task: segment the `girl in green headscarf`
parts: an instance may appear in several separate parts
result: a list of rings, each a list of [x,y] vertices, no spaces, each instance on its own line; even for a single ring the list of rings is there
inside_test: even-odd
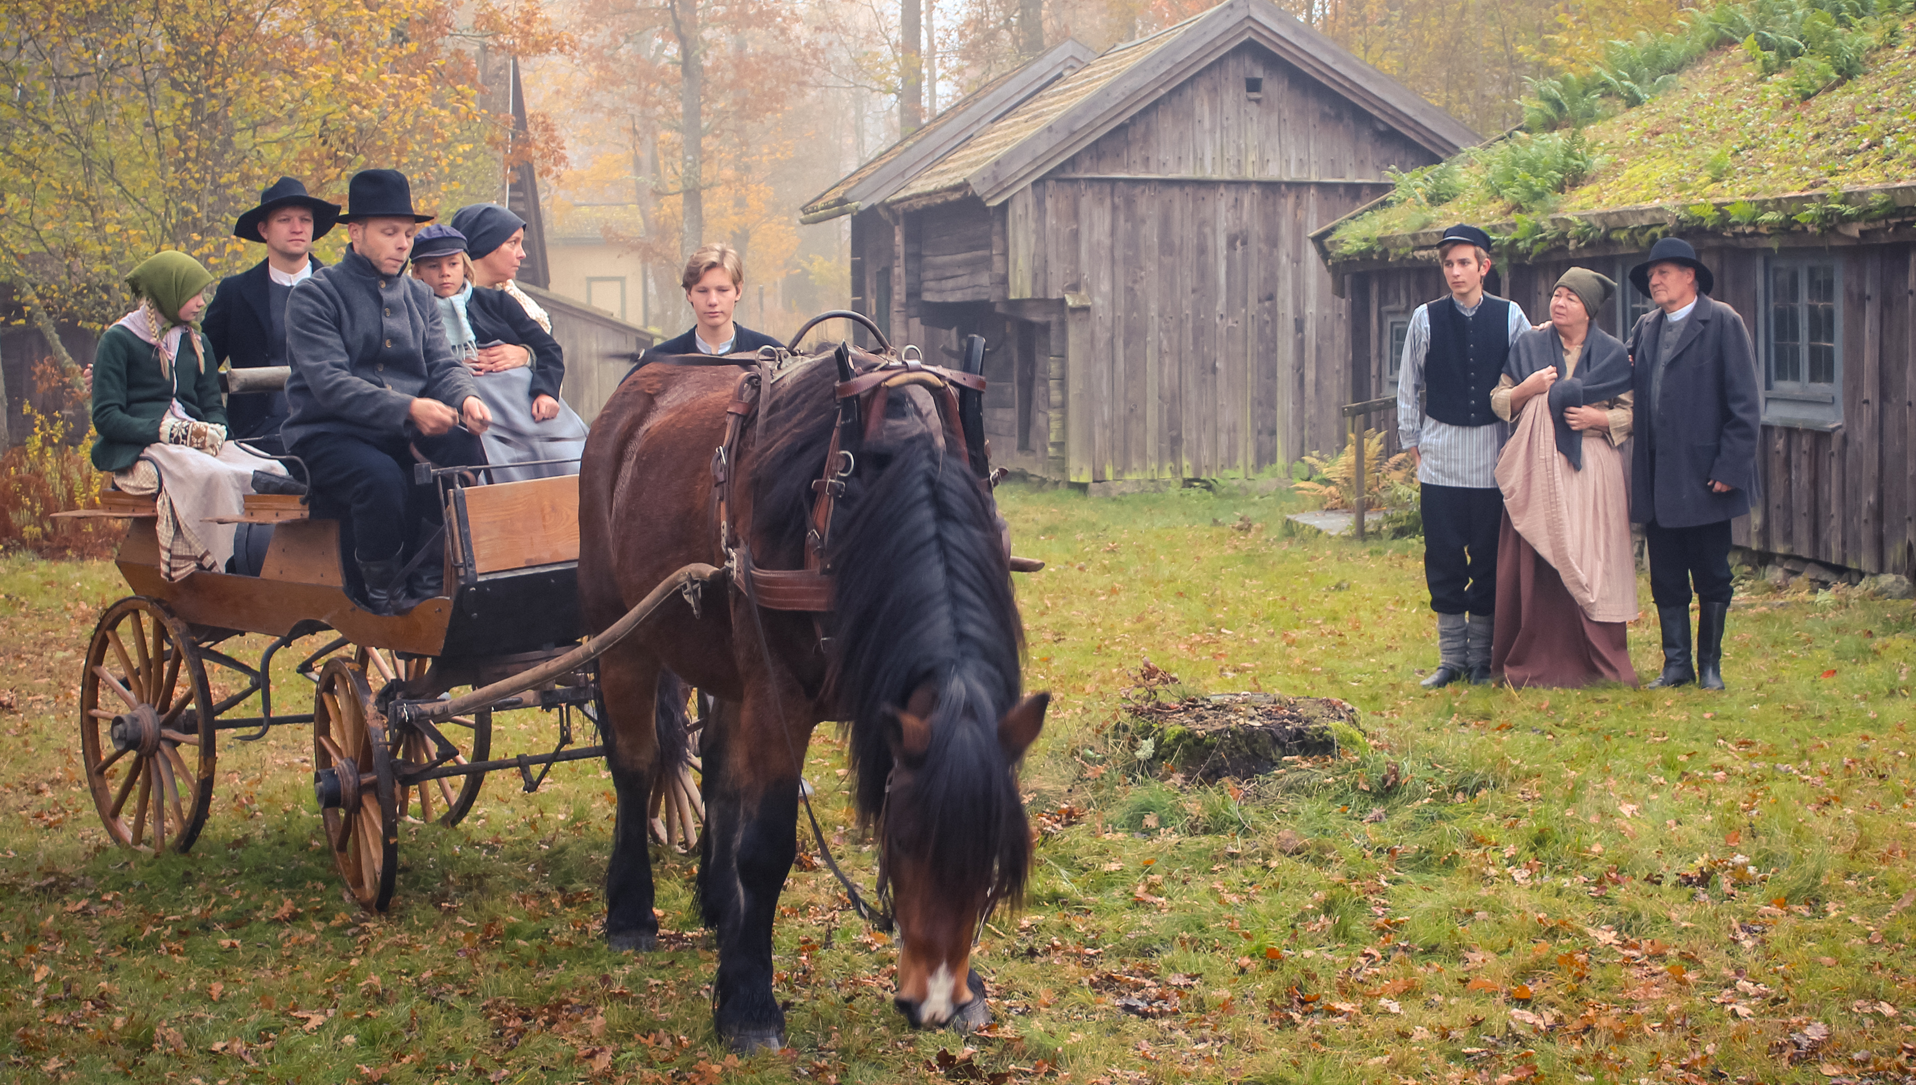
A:
[[[120,471],[132,466],[149,444],[184,445],[216,456],[225,438],[225,414],[212,347],[195,323],[206,304],[206,290],[215,280],[198,261],[183,252],[163,251],[139,264],[126,280],[138,303],[135,309],[107,330],[97,345],[92,372],[92,415],[97,436],[91,458],[101,471]]]
[[[113,474],[115,487],[126,493],[155,495],[162,574],[176,581],[197,571],[224,570],[233,554],[234,526],[215,521],[240,514],[257,471],[284,474],[278,463],[226,441],[225,414],[212,345],[196,325],[214,277],[190,255],[168,250],[145,260],[126,278],[138,305],[101,335],[92,369],[92,413],[97,436],[91,456],[96,468]]]

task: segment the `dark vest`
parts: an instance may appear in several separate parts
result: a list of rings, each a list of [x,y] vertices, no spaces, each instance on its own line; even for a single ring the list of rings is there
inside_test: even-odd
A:
[[[1426,395],[1425,414],[1439,421],[1456,426],[1482,426],[1500,421],[1491,408],[1489,397],[1499,382],[1509,350],[1509,301],[1486,294],[1473,317],[1466,318],[1449,295],[1427,305],[1431,333],[1424,373]]]

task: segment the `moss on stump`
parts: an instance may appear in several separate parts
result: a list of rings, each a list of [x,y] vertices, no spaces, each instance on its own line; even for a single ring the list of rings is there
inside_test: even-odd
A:
[[[1139,759],[1163,764],[1192,781],[1208,783],[1226,778],[1249,779],[1276,769],[1285,757],[1334,755],[1342,747],[1366,748],[1356,710],[1350,703],[1332,698],[1292,697],[1260,693],[1237,693],[1189,697],[1181,700],[1129,705],[1127,712]]]

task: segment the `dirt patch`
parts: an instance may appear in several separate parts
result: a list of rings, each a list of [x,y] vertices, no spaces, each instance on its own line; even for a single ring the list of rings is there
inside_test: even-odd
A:
[[[1151,701],[1126,707],[1134,736],[1151,743],[1149,760],[1165,763],[1190,780],[1209,783],[1225,778],[1248,779],[1274,770],[1288,756],[1320,756],[1338,753],[1340,728],[1348,735],[1360,735],[1357,710],[1350,703],[1334,698],[1289,697],[1262,693],[1238,693],[1191,697],[1176,701]]]

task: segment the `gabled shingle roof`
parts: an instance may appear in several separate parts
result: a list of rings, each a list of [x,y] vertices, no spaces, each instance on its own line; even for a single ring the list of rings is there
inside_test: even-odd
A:
[[[886,202],[934,201],[940,196],[974,194],[995,205],[1152,103],[1167,91],[1245,41],[1255,41],[1432,152],[1446,157],[1480,138],[1454,118],[1266,0],[1231,0],[1144,39],[1118,45],[990,124],[913,177]]]
[[[926,169],[978,131],[1008,113],[1061,77],[1089,63],[1095,56],[1089,48],[1070,38],[1017,68],[995,78],[855,170],[801,208],[801,221],[808,223],[822,222],[890,198],[918,172]]]

